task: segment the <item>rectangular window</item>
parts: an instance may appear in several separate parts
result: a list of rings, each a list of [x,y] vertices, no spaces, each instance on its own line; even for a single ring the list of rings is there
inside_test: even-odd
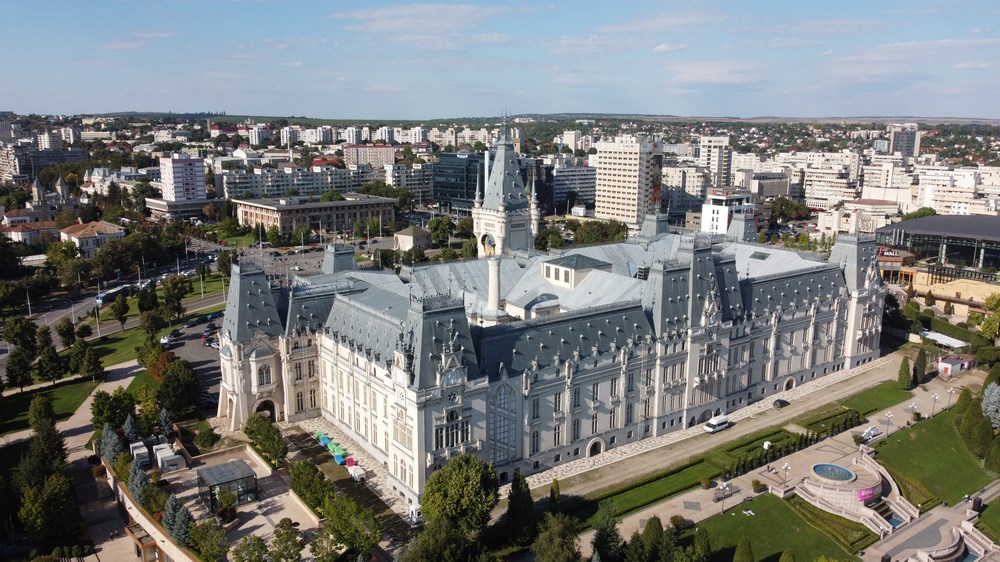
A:
[[[532,410],[532,419],[536,419],[540,417],[539,412],[540,408],[539,407],[539,399],[535,397],[532,401],[531,412]]]
[[[627,392],[633,392],[634,390],[634,373],[630,371],[627,375]]]
[[[618,395],[617,388],[617,379],[612,379],[610,382],[610,397],[614,397]]]
[[[592,386],[592,401],[597,401],[599,398],[599,383],[594,383]]]
[[[578,418],[573,420],[572,429],[572,438],[574,442],[580,439],[580,421]]]
[[[553,404],[553,408],[554,412],[562,412],[562,399],[563,395],[562,392],[559,392],[554,395]]]
[[[631,402],[627,404],[626,413],[626,425],[633,423],[634,413],[634,406]]]
[[[556,447],[562,445],[562,438],[561,431],[562,423],[555,423],[553,430],[553,443]]]
[[[598,433],[598,415],[599,414],[595,413],[592,416],[592,434],[594,434]]]
[[[580,389],[578,386],[573,389],[573,407],[580,407],[581,404]]]
[[[617,408],[611,408],[609,415],[609,428],[613,428],[617,427]]]

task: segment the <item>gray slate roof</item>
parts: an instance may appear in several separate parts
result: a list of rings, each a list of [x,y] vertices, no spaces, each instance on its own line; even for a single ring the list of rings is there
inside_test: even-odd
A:
[[[248,342],[254,335],[261,333],[270,337],[278,336],[284,332],[282,317],[277,308],[274,296],[262,269],[258,266],[249,264],[232,265],[231,283],[227,296],[226,307],[221,329],[226,334],[235,342]]]
[[[529,201],[521,175],[517,154],[512,143],[508,137],[505,127],[498,140],[496,152],[485,188],[482,206],[487,209],[495,210],[500,208],[501,204],[509,211],[525,209],[529,208]]]
[[[876,233],[889,233],[896,230],[900,230],[911,234],[924,234],[968,238],[1000,242],[1000,217],[981,215],[935,215],[905,221],[885,226],[877,229]]]

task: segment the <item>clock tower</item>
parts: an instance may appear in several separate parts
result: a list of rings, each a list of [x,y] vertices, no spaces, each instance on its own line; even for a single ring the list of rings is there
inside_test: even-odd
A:
[[[478,186],[472,212],[473,228],[476,237],[479,257],[488,257],[515,250],[533,250],[541,214],[533,191],[529,196],[522,178],[516,152],[504,120],[492,164],[488,151],[485,160],[485,185],[481,191]]]

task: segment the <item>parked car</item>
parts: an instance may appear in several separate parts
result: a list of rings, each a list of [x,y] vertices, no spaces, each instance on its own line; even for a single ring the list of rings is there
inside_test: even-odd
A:
[[[216,312],[214,312],[207,315],[206,319],[210,321],[220,318],[224,316],[224,312],[220,311]]]
[[[773,407],[776,409],[781,409],[789,405],[790,404],[787,400],[781,399],[776,399],[773,403]]]
[[[214,349],[219,350],[220,348],[221,347],[219,342],[214,340],[210,343],[210,347]]]
[[[203,336],[208,336],[215,332],[216,327],[214,323],[209,323],[205,328],[203,331]]]
[[[168,345],[171,343],[171,339],[169,335],[169,334],[161,336],[161,337],[159,341],[161,345]]]

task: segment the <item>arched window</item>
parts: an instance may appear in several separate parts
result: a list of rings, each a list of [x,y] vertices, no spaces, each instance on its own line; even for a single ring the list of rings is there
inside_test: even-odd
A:
[[[309,393],[310,404],[310,408],[317,408],[316,394],[317,396],[316,389],[311,389]]]
[[[260,367],[259,366],[257,380],[258,386],[270,385],[272,381],[271,376],[271,370],[269,366],[265,365]]]
[[[294,366],[295,380],[298,381],[302,380],[302,368],[301,363],[297,362]]]
[[[490,401],[488,419],[488,437],[490,444],[490,462],[497,464],[516,457],[516,441],[515,437],[516,421],[516,406],[514,393],[509,385],[503,384],[497,390]]]
[[[304,403],[303,396],[302,392],[298,392],[296,395],[296,407],[297,411],[300,411],[304,409]]]

